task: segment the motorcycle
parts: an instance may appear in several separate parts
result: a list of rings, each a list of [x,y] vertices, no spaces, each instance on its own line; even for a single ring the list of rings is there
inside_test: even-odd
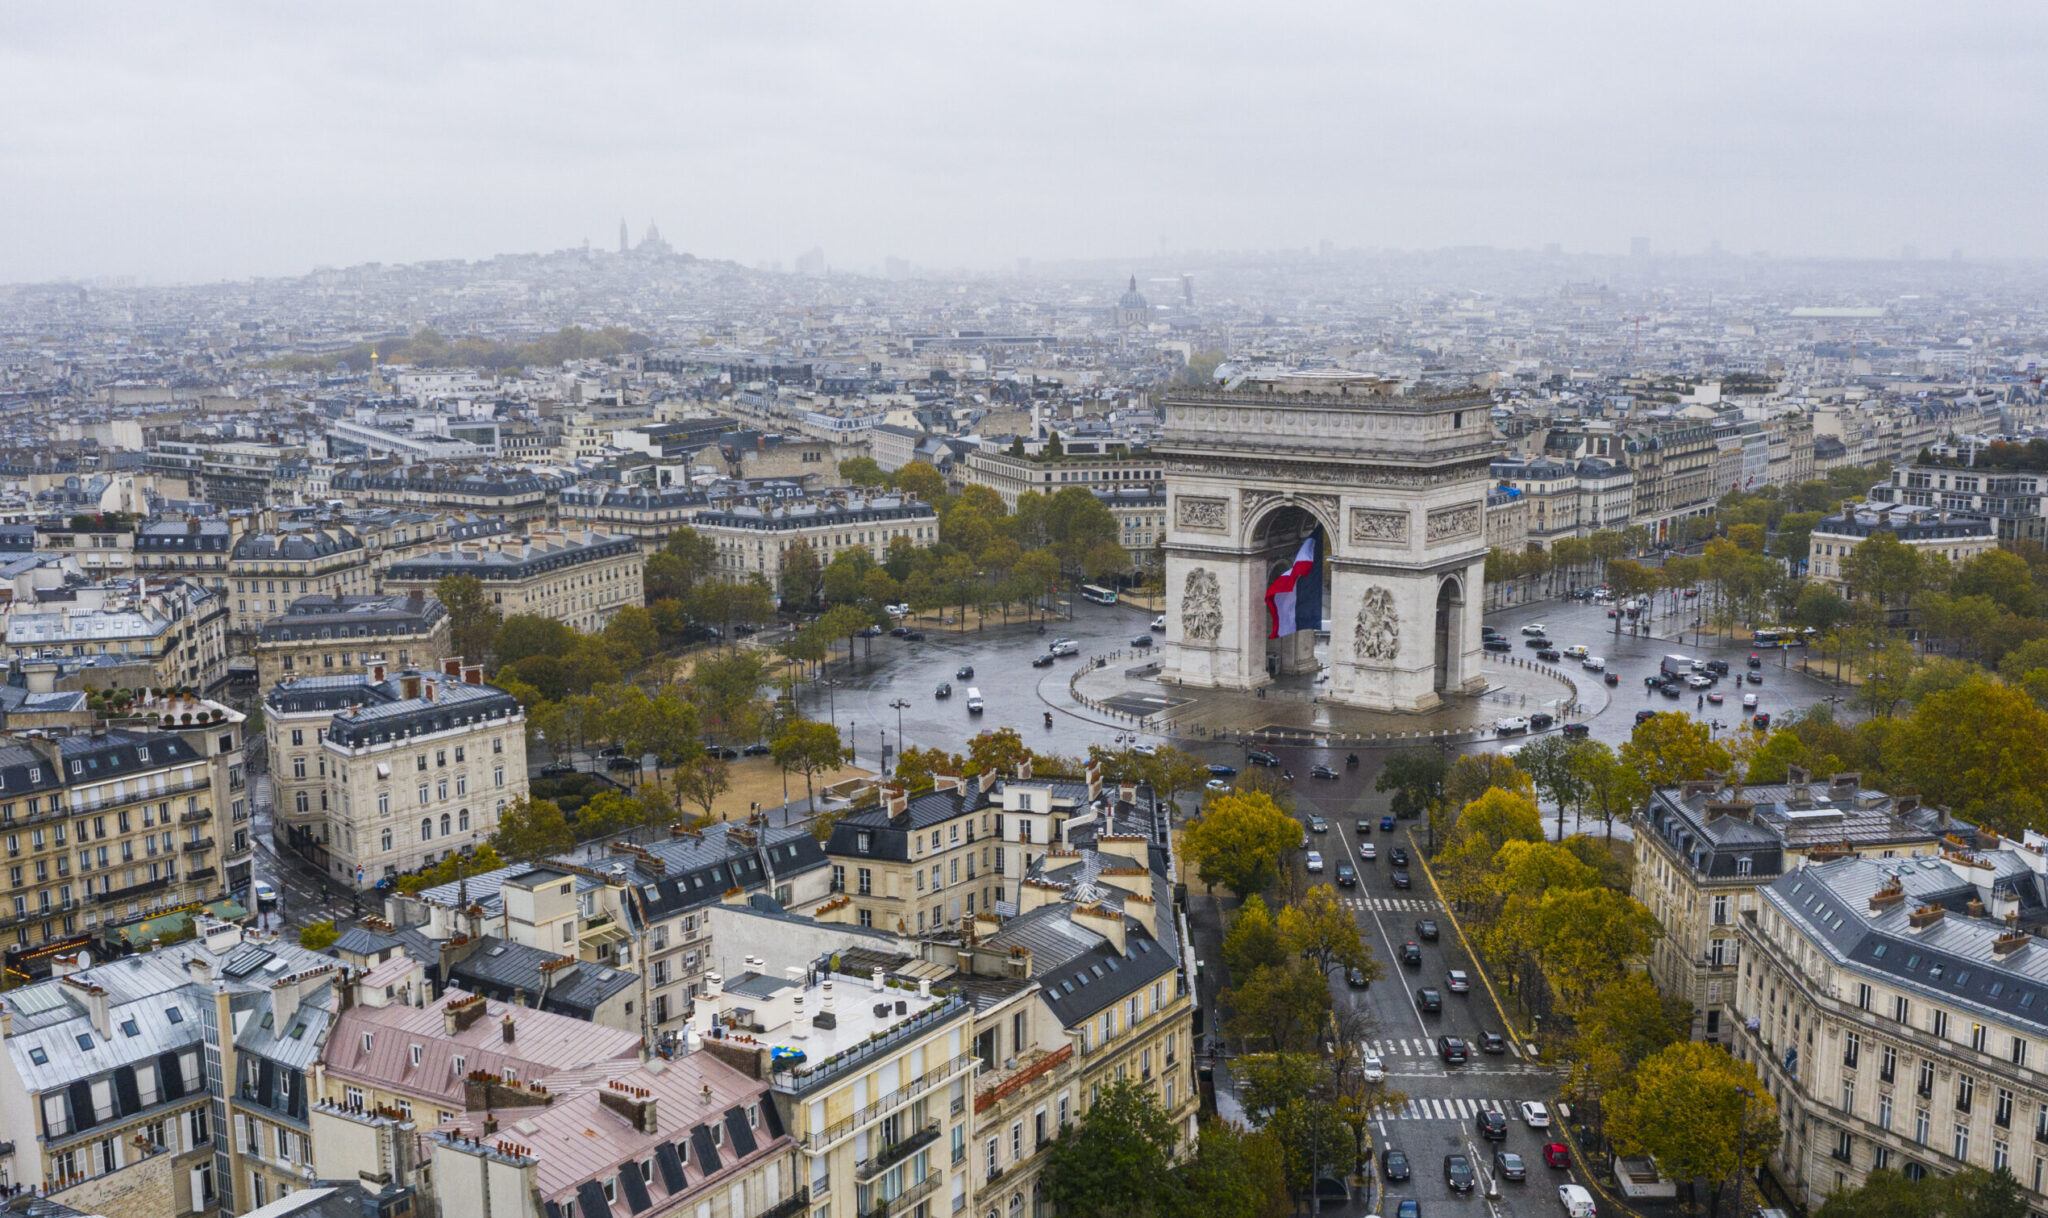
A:
[[[1346,762],[1347,768],[1356,768],[1359,764],[1359,756],[1355,752],[1347,754]]]
[[[1053,717],[1050,712],[1046,712],[1043,717],[1045,727],[1051,728],[1053,724]]]

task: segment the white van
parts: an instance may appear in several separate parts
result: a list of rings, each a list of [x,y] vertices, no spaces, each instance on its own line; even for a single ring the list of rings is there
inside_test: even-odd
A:
[[[970,687],[967,692],[966,707],[970,714],[981,714],[984,710],[984,702],[978,688]]]
[[[1597,1218],[1595,1204],[1591,1194],[1585,1187],[1575,1184],[1560,1185],[1558,1191],[1560,1202],[1569,1218]]]
[[[1067,656],[1076,654],[1078,650],[1078,645],[1075,641],[1065,638],[1054,639],[1049,648],[1050,653],[1056,656]]]

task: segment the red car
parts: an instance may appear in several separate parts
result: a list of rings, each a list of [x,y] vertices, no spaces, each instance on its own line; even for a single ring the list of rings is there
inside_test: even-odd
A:
[[[1570,1167],[1570,1152],[1568,1146],[1562,1143],[1549,1143],[1544,1146],[1542,1152],[1543,1158],[1547,1166],[1561,1169]]]

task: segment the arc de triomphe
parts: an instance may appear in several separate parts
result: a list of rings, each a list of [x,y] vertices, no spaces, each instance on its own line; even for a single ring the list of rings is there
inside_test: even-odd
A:
[[[1249,690],[1269,682],[1269,651],[1280,674],[1315,671],[1313,631],[1269,641],[1264,592],[1272,577],[1291,561],[1302,538],[1321,529],[1325,610],[1332,626],[1324,701],[1379,710],[1418,711],[1437,705],[1446,694],[1482,692],[1480,625],[1485,555],[1484,514],[1494,442],[1488,396],[1481,391],[1403,393],[1398,383],[1362,376],[1304,374],[1238,382],[1232,389],[1192,389],[1164,397],[1164,433],[1153,449],[1163,456],[1168,512],[1165,552],[1168,630],[1161,680],[1186,687]]]

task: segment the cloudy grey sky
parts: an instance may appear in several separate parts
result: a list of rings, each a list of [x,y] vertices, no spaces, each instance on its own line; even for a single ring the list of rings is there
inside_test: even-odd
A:
[[[834,265],[862,269],[893,253],[932,266],[1006,267],[1017,258],[1098,257],[1186,249],[1487,244],[1620,252],[1638,234],[1665,248],[1823,254],[2045,255],[2048,5],[2037,3],[1643,3],[1153,4],[646,4],[9,5],[0,22],[0,282],[111,275],[182,281],[300,272],[311,267],[614,244],[621,215],[702,256],[784,261],[820,245]]]

